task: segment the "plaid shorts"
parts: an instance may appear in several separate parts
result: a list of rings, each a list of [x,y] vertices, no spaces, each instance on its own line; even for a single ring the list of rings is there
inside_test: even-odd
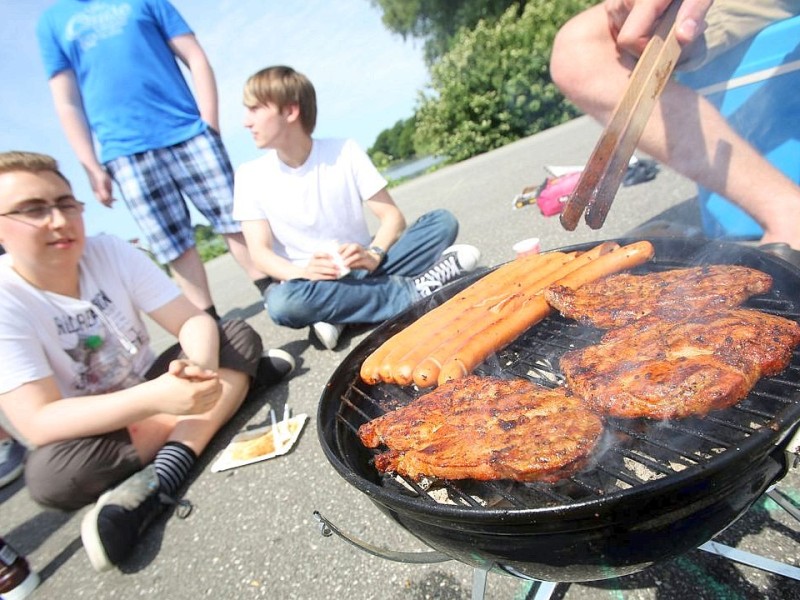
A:
[[[219,134],[209,128],[201,134],[175,145],[116,158],[106,164],[109,173],[119,187],[125,202],[143,234],[149,248],[161,264],[174,260],[195,244],[194,231],[186,199],[190,201],[207,220],[214,231],[219,234],[238,233],[241,229],[240,223],[232,219],[233,191],[233,170]]]

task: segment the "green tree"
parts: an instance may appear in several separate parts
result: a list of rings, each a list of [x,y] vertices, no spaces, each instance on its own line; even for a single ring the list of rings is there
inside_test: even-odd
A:
[[[427,64],[432,65],[451,48],[452,39],[461,28],[472,29],[482,20],[493,22],[503,14],[509,6],[516,5],[520,7],[526,5],[526,0],[371,0],[372,4],[383,11],[382,21],[388,30],[400,34],[404,38],[413,37],[424,40],[424,53]]]
[[[411,118],[397,121],[393,127],[382,131],[378,136],[374,144],[366,151],[374,162],[381,161],[387,163],[413,158],[416,154],[414,146],[415,118]]]
[[[223,237],[216,233],[207,225],[197,224],[194,228],[196,245],[202,261],[205,262],[226,253],[228,249]]]
[[[560,26],[574,14],[594,4],[594,0],[529,0],[520,16],[517,5],[510,7],[496,22],[480,21],[473,30],[463,29],[455,36],[452,47],[431,69],[431,91],[422,94],[416,116],[415,146],[420,153],[447,156],[449,162],[456,162],[496,148],[566,121],[578,115],[577,109],[564,99],[550,79],[549,62],[553,39]]]

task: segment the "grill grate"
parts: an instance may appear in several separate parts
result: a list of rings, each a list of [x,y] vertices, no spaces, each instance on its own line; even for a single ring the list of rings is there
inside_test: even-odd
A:
[[[760,435],[773,436],[786,409],[800,405],[800,355],[795,351],[790,367],[780,375],[760,380],[747,398],[735,406],[700,419],[694,418],[664,422],[608,420],[601,448],[584,470],[556,483],[480,482],[470,480],[455,482],[416,482],[402,478],[378,473],[370,461],[380,451],[363,448],[356,435],[360,425],[421,395],[415,389],[383,384],[369,387],[354,376],[339,398],[339,409],[336,414],[339,452],[356,474],[393,494],[416,498],[418,502],[454,505],[466,509],[525,509],[564,506],[610,496],[682,473],[704,468],[710,461]],[[560,356],[567,351],[597,342],[603,333],[553,314],[475,370],[478,374],[526,378],[548,386],[560,385],[564,381],[558,366]],[[793,283],[788,288],[777,285],[770,295],[752,299],[746,306],[800,321],[796,289]],[[640,273],[688,266],[686,262],[664,260],[639,268]]]

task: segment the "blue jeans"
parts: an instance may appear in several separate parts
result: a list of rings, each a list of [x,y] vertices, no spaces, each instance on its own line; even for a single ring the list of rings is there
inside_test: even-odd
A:
[[[352,323],[378,323],[395,316],[420,298],[413,283],[413,278],[429,269],[441,256],[442,252],[455,241],[458,231],[458,222],[450,212],[440,209],[425,214],[409,227],[395,244],[387,252],[386,259],[378,269],[371,273],[365,270],[355,270],[341,279],[317,281],[294,279],[270,286],[264,294],[268,313],[276,324],[294,328],[302,328],[321,321],[335,324]]]

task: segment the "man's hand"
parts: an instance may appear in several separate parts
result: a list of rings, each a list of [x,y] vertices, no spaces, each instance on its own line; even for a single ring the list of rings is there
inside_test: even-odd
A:
[[[160,412],[176,415],[192,415],[205,413],[213,408],[221,396],[222,386],[218,375],[215,371],[204,368],[184,359],[171,361],[167,372],[152,381],[158,388],[158,408]]]
[[[620,48],[637,56],[640,55],[651,38],[659,19],[666,9],[671,4],[671,0],[605,0],[604,5],[608,18],[610,30]],[[689,44],[702,34],[706,27],[705,17],[714,0],[684,0],[677,15],[678,27],[676,31],[678,41],[682,45]]]
[[[111,208],[115,200],[113,196],[113,180],[103,167],[99,166],[98,168],[86,169],[90,184],[97,200],[107,207]]]
[[[340,270],[329,253],[325,252],[315,252],[304,268],[302,278],[314,281],[319,280],[334,280],[339,278],[340,274]]]
[[[378,268],[381,263],[381,257],[357,243],[349,243],[341,246],[338,253],[341,255],[345,265],[351,269],[363,269],[372,272]]]

